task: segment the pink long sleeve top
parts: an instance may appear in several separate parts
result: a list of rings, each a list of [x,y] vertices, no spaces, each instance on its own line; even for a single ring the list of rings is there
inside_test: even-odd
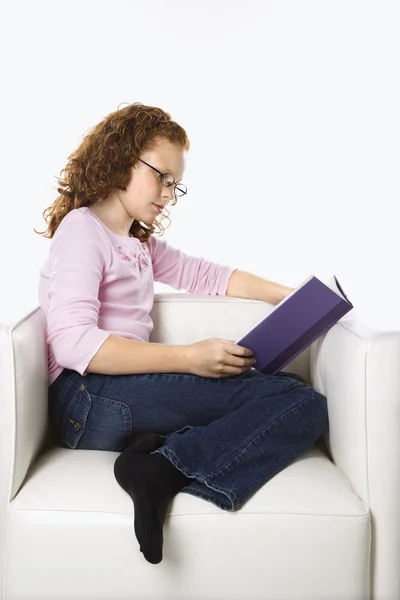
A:
[[[64,217],[51,240],[48,257],[40,270],[38,295],[40,306],[47,318],[47,341],[49,353],[48,365],[49,385],[57,378],[64,368],[73,369],[83,376],[90,361],[111,333],[135,340],[148,342],[153,325],[150,315],[154,300],[154,282],[158,281],[189,293],[216,295],[225,295],[230,277],[235,268],[185,254],[153,234],[145,244],[136,238],[117,235],[105,226],[96,214],[86,206],[71,211]]]

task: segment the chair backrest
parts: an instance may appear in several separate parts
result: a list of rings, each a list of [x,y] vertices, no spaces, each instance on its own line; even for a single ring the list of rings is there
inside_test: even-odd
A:
[[[2,416],[0,426],[0,454],[1,460],[0,477],[8,477],[13,482],[11,486],[5,481],[0,481],[0,490],[9,490],[10,500],[20,487],[30,465],[35,458],[46,436],[47,426],[48,354],[46,336],[46,318],[39,306],[14,324],[0,327],[0,372]]]
[[[204,339],[218,337],[223,339],[238,340],[253,327],[270,313],[276,307],[269,303],[227,296],[211,296],[183,293],[161,293],[155,295],[154,304],[151,313],[154,327],[150,335],[150,341],[171,344],[189,344]],[[298,374],[311,384],[310,358],[311,347],[308,347],[283,369]]]

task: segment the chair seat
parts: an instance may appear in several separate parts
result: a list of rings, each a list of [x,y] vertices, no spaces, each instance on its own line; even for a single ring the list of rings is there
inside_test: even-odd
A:
[[[21,489],[9,505],[7,540],[8,551],[6,597],[14,598],[25,597],[31,584],[40,600],[81,597],[105,600],[110,598],[148,600],[216,600],[220,598],[262,600],[283,598],[279,594],[285,589],[285,598],[298,598],[298,589],[306,590],[306,600],[356,597],[363,580],[367,592],[370,538],[370,515],[368,509],[319,447],[313,446],[256,492],[239,510],[232,512],[223,511],[211,503],[185,493],[179,493],[173,500],[164,528],[164,560],[157,566],[147,563],[140,552],[133,530],[133,506],[130,497],[120,488],[113,475],[113,464],[119,453],[52,448],[42,455],[31,468]],[[347,576],[338,578],[338,569]],[[282,588],[282,577],[288,580]]]
[[[85,511],[118,514],[133,514],[133,505],[129,496],[120,487],[113,476],[113,465],[118,455],[116,452],[81,450],[76,450],[54,447],[41,456],[30,470],[22,488],[9,506],[10,510],[38,510]],[[291,515],[302,514],[330,516],[364,516],[368,511],[364,504],[352,490],[329,459],[316,445],[310,449],[268,482],[242,506],[239,512],[243,514],[270,514]],[[185,493],[180,493],[174,498],[170,508],[170,516],[226,513],[211,503]]]

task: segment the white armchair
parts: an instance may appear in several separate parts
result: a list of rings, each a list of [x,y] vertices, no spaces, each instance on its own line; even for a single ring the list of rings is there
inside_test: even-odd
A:
[[[187,493],[175,496],[164,526],[164,559],[158,566],[147,563],[140,552],[133,530],[133,505],[128,495],[119,486],[113,476],[114,452],[74,450],[53,446],[48,435],[47,406],[47,351],[44,313],[38,308],[0,331],[0,596],[2,600],[300,600],[398,600],[400,596],[400,332],[376,332],[358,322],[352,311],[284,369],[301,375],[328,399],[329,426],[319,442],[269,481],[237,511],[229,513]],[[166,343],[189,343],[210,337],[237,339],[274,307],[266,303],[223,296],[203,296],[180,293],[156,293],[152,316],[155,325],[150,340]]]

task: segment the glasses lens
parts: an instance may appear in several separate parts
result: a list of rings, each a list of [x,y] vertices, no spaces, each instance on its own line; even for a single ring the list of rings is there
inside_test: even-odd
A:
[[[180,183],[180,184],[175,187],[175,193],[177,197],[185,195],[187,192],[187,188],[185,184]]]
[[[174,180],[172,175],[168,174],[163,174],[165,175],[160,176],[160,180],[163,185],[167,187],[169,187],[174,184]],[[178,197],[185,195],[187,192],[187,188],[185,184],[180,183],[176,185],[175,186],[175,196]]]
[[[165,174],[161,176],[161,182],[164,186],[169,187],[173,184],[174,180],[172,175],[168,174]]]

